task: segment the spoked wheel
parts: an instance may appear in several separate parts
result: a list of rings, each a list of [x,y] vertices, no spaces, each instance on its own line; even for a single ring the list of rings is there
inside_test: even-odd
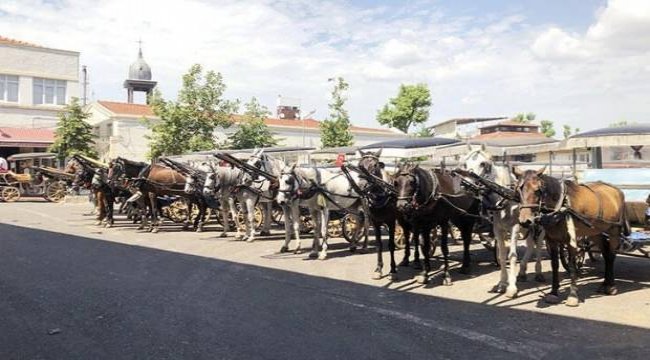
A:
[[[406,240],[403,228],[398,224],[396,224],[395,229],[394,239],[395,241],[395,245],[397,249],[404,249]]]
[[[308,215],[300,215],[300,234],[307,234],[313,231],[314,229],[314,224],[311,217]]]
[[[341,227],[343,230],[343,236],[347,242],[352,243],[354,242],[354,237],[358,230],[359,226],[363,226],[363,216],[360,220],[358,217],[351,214],[346,214],[341,220]],[[361,219],[361,225],[359,222]]]
[[[254,208],[254,218],[253,222],[255,230],[260,229],[263,223],[264,219],[262,205],[258,203]],[[245,231],[246,227],[246,214],[245,214],[242,206],[238,204],[237,215],[240,223],[241,231]]]
[[[284,213],[281,207],[277,206],[273,206],[272,211],[272,221],[278,225],[280,226],[284,226]]]
[[[192,214],[190,220],[193,221],[199,216],[200,211],[197,205],[192,208]],[[205,222],[207,222],[209,221],[211,216],[212,216],[212,210],[211,208],[207,208],[206,210],[205,217]]]
[[[66,195],[66,183],[59,181],[50,184],[46,187],[45,192],[45,199],[51,202],[60,202],[64,200]]]
[[[187,205],[185,201],[180,199],[171,203],[167,208],[165,212],[170,220],[176,223],[180,223],[184,222],[187,218],[188,209]]]
[[[14,202],[18,200],[21,196],[21,194],[19,188],[12,186],[7,186],[2,188],[1,197],[3,201],[8,202]]]
[[[339,238],[343,236],[343,232],[342,221],[338,219],[333,220],[331,218],[327,226],[327,234],[329,238]]]

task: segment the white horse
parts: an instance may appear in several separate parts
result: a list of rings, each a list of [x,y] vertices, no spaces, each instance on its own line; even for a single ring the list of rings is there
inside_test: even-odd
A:
[[[260,202],[263,206],[263,225],[260,234],[264,236],[270,234],[272,204],[274,197],[271,180],[261,175],[254,176],[249,173],[244,171],[241,177],[241,182],[236,191],[236,195],[240,204],[246,215],[246,234],[243,239],[249,242],[253,242],[255,237],[254,214],[255,206]],[[247,164],[254,166],[267,173],[277,178],[281,175],[282,169],[287,165],[281,160],[273,158],[265,154],[263,149],[259,149],[254,151]]]
[[[237,233],[235,238],[243,238],[239,221],[236,210],[235,199],[233,196],[233,191],[240,182],[242,171],[237,168],[210,165],[210,170],[206,175],[203,191],[204,196],[213,196],[218,199],[221,213],[221,217],[223,224],[223,230],[220,236],[227,237],[230,227],[230,223],[228,213],[230,213],[232,219],[234,220]]]
[[[290,168],[285,168],[279,178],[279,186],[276,200],[285,212],[285,242],[280,251],[287,253],[292,233],[296,235],[296,252],[301,251],[300,228],[300,207],[308,208],[314,224],[314,238],[309,258],[327,259],[328,242],[327,228],[329,221],[329,211],[334,210],[341,210],[357,216],[357,224],[361,223],[359,215],[362,210],[364,214],[364,227],[357,227],[350,250],[354,251],[358,243],[360,232],[368,229],[368,209],[364,200],[353,188],[346,176],[341,171],[332,171],[321,168],[298,168],[294,165]],[[355,182],[359,182],[358,174],[350,174]],[[367,232],[364,247],[367,247]]]
[[[493,291],[503,293],[509,298],[516,298],[518,290],[516,284],[517,280],[526,281],[527,265],[534,249],[536,255],[535,280],[541,282],[545,281],[541,271],[541,243],[545,233],[541,229],[528,231],[526,239],[526,251],[520,263],[519,275],[515,276],[515,270],[517,258],[517,240],[521,231],[518,219],[519,209],[519,203],[502,199],[496,193],[486,195],[490,197],[489,202],[495,204],[503,200],[502,210],[489,210],[492,220],[500,267],[500,282],[494,287]],[[508,165],[495,165],[492,160],[492,156],[486,152],[484,144],[481,148],[473,149],[469,145],[469,151],[461,161],[467,170],[507,188],[517,183]],[[510,236],[509,251],[507,255],[510,266],[506,266],[507,238],[508,232]]]

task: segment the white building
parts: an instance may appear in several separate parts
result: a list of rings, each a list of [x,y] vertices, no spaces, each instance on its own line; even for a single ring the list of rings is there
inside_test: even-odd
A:
[[[15,135],[11,136],[0,136],[0,156],[6,156],[20,152],[43,151],[53,140],[53,130],[56,126],[57,114],[74,97],[79,97],[79,52],[48,48],[0,36],[0,133]],[[34,142],[27,138],[22,139],[21,134],[30,134],[31,138],[38,131],[38,142]],[[37,131],[23,131],[19,129],[40,129]]]
[[[96,141],[97,147],[101,160],[105,161],[120,156],[135,160],[145,160],[149,149],[149,143],[147,137],[150,133],[145,121],[155,122],[159,120],[148,104],[133,104],[133,91],[151,93],[156,84],[152,79],[151,67],[144,61],[141,48],[137,59],[129,68],[128,79],[124,82],[124,86],[127,90],[127,102],[103,101],[96,101],[88,105],[87,110],[91,115],[88,121],[95,127],[95,132],[98,137]],[[290,146],[321,147],[320,132],[320,122],[313,119],[300,119],[300,99],[279,98],[277,106],[277,118],[269,118],[265,121],[271,131],[279,141],[279,146]],[[371,128],[352,126],[351,131],[354,137],[355,145],[359,146],[381,141],[392,140],[406,137],[406,134],[394,129]],[[237,123],[239,116],[233,115],[234,124],[226,129],[218,129],[215,134],[216,141],[223,142],[231,134],[237,130]]]

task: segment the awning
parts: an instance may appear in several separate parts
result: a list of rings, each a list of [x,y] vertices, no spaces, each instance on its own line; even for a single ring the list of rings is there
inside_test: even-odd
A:
[[[428,138],[411,138],[389,141],[375,143],[361,147],[362,150],[378,150],[383,148],[381,157],[389,158],[393,157],[398,158],[407,158],[423,156],[430,156],[434,154],[437,147],[458,142],[458,140],[439,137],[432,137]]]
[[[54,141],[54,131],[50,129],[21,128],[5,127],[0,127],[0,147],[33,147],[40,148],[49,147]]]

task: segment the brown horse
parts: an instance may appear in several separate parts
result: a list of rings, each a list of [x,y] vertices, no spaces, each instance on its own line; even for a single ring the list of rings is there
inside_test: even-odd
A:
[[[579,184],[573,181],[563,181],[543,174],[545,167],[537,171],[531,170],[522,171],[513,167],[513,172],[518,180],[517,189],[521,199],[519,221],[522,226],[528,227],[534,222],[540,223],[545,230],[547,246],[551,256],[552,269],[553,275],[551,292],[545,297],[545,301],[552,303],[559,303],[559,246],[568,244],[569,254],[569,271],[571,278],[570,293],[566,302],[567,306],[577,306],[579,302],[577,287],[577,270],[575,262],[577,250],[577,238],[583,237],[600,238],[600,245],[605,263],[605,278],[600,290],[607,295],[613,295],[617,293],[614,281],[614,268],[615,252],[619,245],[621,234],[629,232],[625,210],[624,194],[617,187],[601,182]]]
[[[69,160],[63,172],[75,174],[75,178],[72,184],[75,187],[82,187],[90,190],[93,196],[94,208],[94,212],[96,215],[97,225],[102,225],[103,221],[107,221],[106,225],[108,226],[112,225],[112,214],[109,214],[109,209],[113,209],[109,201],[111,194],[106,194],[107,189],[94,185],[93,180],[97,174],[95,173],[96,168],[91,163],[76,155],[73,155],[72,159]]]

